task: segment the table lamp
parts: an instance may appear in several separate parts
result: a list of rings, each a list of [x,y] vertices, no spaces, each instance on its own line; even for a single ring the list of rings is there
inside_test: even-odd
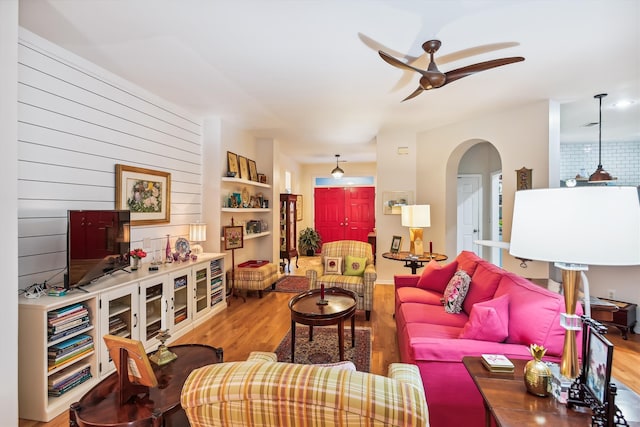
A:
[[[421,256],[424,254],[423,237],[423,227],[430,227],[430,205],[408,205],[401,207],[401,220],[402,226],[409,227],[410,235],[410,254]]]
[[[594,186],[586,187],[524,190],[516,192],[515,197],[509,253],[514,257],[551,262],[562,271],[562,281],[566,313],[562,314],[561,323],[566,330],[560,370],[562,375],[568,378],[576,378],[579,373],[576,339],[576,331],[581,329],[580,319],[575,313],[579,286],[582,277],[585,306],[585,316],[590,317],[589,288],[585,273],[589,265],[618,266],[627,265],[640,265],[640,203],[639,188],[632,187]]]
[[[193,223],[189,225],[189,240],[191,243],[191,251],[196,255],[200,255],[203,251],[202,246],[198,242],[206,241],[206,224],[198,223]]]

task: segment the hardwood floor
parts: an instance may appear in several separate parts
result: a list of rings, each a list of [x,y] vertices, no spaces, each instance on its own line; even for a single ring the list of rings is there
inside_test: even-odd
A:
[[[293,294],[288,293],[266,292],[261,300],[255,293],[249,295],[245,303],[241,298],[230,298],[230,306],[221,313],[208,320],[196,329],[177,340],[175,344],[190,343],[200,343],[224,348],[224,361],[245,360],[251,351],[274,351],[290,326],[290,315],[287,303]],[[365,320],[364,312],[356,312],[356,326],[367,326],[372,328],[372,348],[371,373],[385,375],[388,365],[399,360],[393,315],[394,303],[393,286],[377,284],[374,295],[374,308],[369,322]],[[618,330],[612,327],[607,336],[615,346],[613,368],[613,375],[637,393],[640,393],[640,378],[637,367],[640,366],[640,334],[631,334],[628,341],[623,340]],[[48,423],[20,419],[19,427],[65,427],[69,425],[68,414],[65,412]],[[303,275],[305,257],[301,257],[297,274]]]

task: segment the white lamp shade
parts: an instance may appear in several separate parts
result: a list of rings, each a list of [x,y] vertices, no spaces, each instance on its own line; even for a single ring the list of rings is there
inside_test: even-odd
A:
[[[206,224],[196,223],[194,224],[190,224],[189,229],[189,240],[192,242],[202,242],[206,241]]]
[[[639,189],[634,187],[596,186],[598,187],[586,187],[524,190],[516,192],[515,197],[509,253],[515,257],[543,261],[590,265],[605,265],[612,266],[640,264],[640,204]]]
[[[406,206],[401,206],[401,218],[402,226],[417,228],[430,227],[430,205],[410,205]]]

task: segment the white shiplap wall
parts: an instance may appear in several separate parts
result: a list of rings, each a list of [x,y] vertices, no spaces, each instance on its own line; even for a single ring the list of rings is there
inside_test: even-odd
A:
[[[151,249],[164,247],[168,233],[173,244],[178,237],[188,237],[188,224],[202,219],[202,123],[200,119],[59,47],[25,30],[20,28],[18,75],[18,222],[19,289],[49,279],[51,284],[62,283],[66,262],[66,237],[67,209],[115,209],[115,164],[123,164],[163,171],[171,173],[171,220],[169,224],[131,228],[132,247],[143,247],[143,239],[150,238]]]

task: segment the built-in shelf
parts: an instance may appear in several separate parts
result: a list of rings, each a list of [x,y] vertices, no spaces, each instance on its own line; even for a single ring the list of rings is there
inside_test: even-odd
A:
[[[256,233],[252,233],[246,234],[243,236],[243,240],[247,240],[254,239],[266,236],[271,234],[270,230],[266,232]],[[224,237],[221,237],[221,241],[224,241]]]
[[[227,182],[240,184],[249,185],[257,187],[267,188],[271,188],[270,184],[261,183],[254,181],[237,178],[227,177],[223,177],[222,180],[223,182]]]
[[[222,208],[221,211],[224,212],[271,212],[271,208],[230,208],[226,207],[228,208]]]

